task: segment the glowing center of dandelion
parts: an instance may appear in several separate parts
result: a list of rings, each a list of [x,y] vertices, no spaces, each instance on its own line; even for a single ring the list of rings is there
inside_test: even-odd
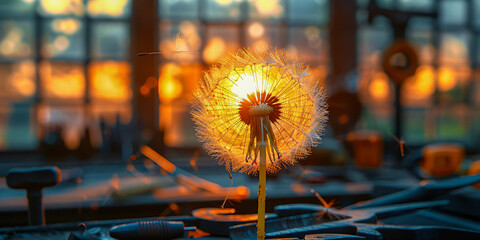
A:
[[[273,111],[273,107],[272,107],[265,103],[260,103],[262,104],[251,106],[250,108],[248,111],[248,112],[251,116],[255,116],[268,115]]]

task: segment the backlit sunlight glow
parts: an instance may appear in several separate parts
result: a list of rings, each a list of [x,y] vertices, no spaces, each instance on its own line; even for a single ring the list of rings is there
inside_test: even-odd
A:
[[[206,62],[210,64],[214,63],[215,62],[226,54],[226,51],[227,47],[224,40],[222,38],[218,37],[212,37],[208,42],[208,43],[204,49],[203,53],[203,57]]]
[[[80,21],[76,19],[70,18],[66,19],[57,19],[52,22],[52,27],[54,31],[62,33],[69,35],[76,33],[79,29],[81,25]]]
[[[42,62],[40,65],[40,72],[42,87],[42,91],[46,98],[51,98],[74,99],[79,99],[83,98],[85,91],[85,79],[83,67],[79,64],[56,64],[48,62]]]
[[[440,91],[448,91],[452,89],[457,85],[457,81],[454,70],[452,68],[448,67],[442,67],[439,69],[438,82],[438,87]]]
[[[103,14],[113,16],[120,16],[125,13],[127,2],[128,4],[128,0],[91,0],[88,2],[87,9],[90,15],[101,15]]]
[[[273,79],[269,78],[262,77],[262,67],[253,65],[245,66],[244,72],[241,74],[235,71],[231,72],[228,78],[236,82],[231,88],[231,92],[238,97],[239,100],[244,99],[248,99],[247,95],[257,92],[261,92],[266,91],[267,86],[271,85]],[[240,105],[240,101],[238,101],[237,104]]]
[[[368,87],[368,91],[375,101],[380,101],[385,100],[388,96],[390,91],[389,84],[389,80],[385,73],[381,72],[377,72],[374,76],[373,80],[371,82]]]
[[[30,97],[34,95],[36,89],[35,80],[35,65],[33,61],[24,61],[18,63],[8,64],[4,64],[0,65],[0,75],[6,81],[0,81],[0,97],[5,98],[12,99],[22,99]]]
[[[163,66],[161,73],[159,77],[158,92],[160,100],[163,102],[167,101],[167,102],[179,97],[182,93],[183,89],[181,82],[174,76],[178,75],[181,70],[178,66],[172,63],[170,63]]]
[[[106,62],[95,62],[90,64],[88,73],[90,77],[91,85],[92,88],[91,91],[93,98],[98,99],[120,101],[128,101],[131,97],[130,74],[130,64],[126,62],[120,62],[108,61]]]
[[[49,14],[57,15],[61,15],[74,14],[79,16],[84,14],[84,9],[83,0],[40,0],[40,3],[43,9]]]
[[[250,2],[257,10],[262,16],[263,17],[276,17],[280,16],[283,12],[283,7],[281,4],[280,0],[249,0]]]

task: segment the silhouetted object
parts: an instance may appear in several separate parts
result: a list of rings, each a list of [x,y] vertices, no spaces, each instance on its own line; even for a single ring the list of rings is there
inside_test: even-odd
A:
[[[87,160],[91,158],[95,153],[95,149],[92,145],[91,141],[91,137],[90,130],[87,126],[84,130],[84,134],[81,139],[80,142],[80,143],[76,151],[78,156],[81,160]]]
[[[170,222],[164,221],[141,221],[138,222],[120,225],[114,227],[110,229],[110,236],[117,239],[123,240],[146,239],[171,239],[181,237],[184,235],[184,223],[174,221]]]
[[[382,16],[390,20],[390,22],[393,27],[395,43],[386,50],[383,60],[383,66],[386,74],[396,83],[395,92],[395,134],[398,139],[402,139],[402,114],[400,98],[401,94],[401,83],[408,77],[414,74],[418,65],[418,58],[414,48],[404,41],[407,25],[410,19],[417,17],[424,17],[437,18],[438,14],[436,10],[432,13],[422,12],[391,10],[378,7],[376,1],[370,1],[368,8],[368,19],[371,24],[376,16]]]
[[[45,127],[44,135],[40,142],[41,150],[47,158],[48,160],[59,161],[65,159],[68,155],[69,151],[66,146],[62,136],[63,130],[62,126],[58,125],[54,125]]]
[[[122,147],[123,140],[125,136],[123,136],[124,129],[123,125],[120,120],[120,116],[118,114],[114,125],[109,125],[104,118],[100,118],[100,125],[102,140],[101,152],[103,156],[117,156],[122,154]]]
[[[328,97],[327,103],[329,107],[329,123],[333,130],[335,135],[345,135],[355,129],[355,125],[360,118],[361,117],[362,107],[361,103],[357,94],[345,91],[340,91]]]
[[[41,167],[39,168],[31,168],[13,169],[8,171],[6,179],[8,187],[15,189],[25,189],[27,192],[29,224],[32,225],[45,225],[44,208],[42,201],[42,190],[43,188],[57,185],[61,180],[61,171],[56,167]]]

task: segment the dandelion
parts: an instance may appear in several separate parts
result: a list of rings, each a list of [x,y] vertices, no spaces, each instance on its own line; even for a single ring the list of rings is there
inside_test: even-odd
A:
[[[311,147],[321,140],[320,136],[324,129],[327,115],[323,92],[318,89],[317,82],[308,73],[308,67],[288,56],[285,51],[276,49],[253,52],[246,50],[242,50],[223,59],[206,73],[195,93],[195,108],[192,114],[197,127],[197,133],[207,152],[213,156],[229,170],[241,172],[259,174],[257,239],[265,239],[265,230],[266,172],[275,172],[287,165],[293,165],[297,159],[303,158],[309,154]]]
[[[246,50],[241,50],[235,54],[231,54],[209,69],[203,78],[195,95],[195,108],[192,114],[197,127],[197,134],[206,151],[229,170],[251,174],[256,174],[259,169],[258,159],[259,149],[257,145],[263,136],[267,144],[267,157],[266,166],[267,172],[273,173],[288,165],[293,165],[297,160],[305,157],[309,154],[311,147],[318,143],[325,126],[327,115],[324,93],[317,87],[318,81],[308,74],[308,67],[287,55],[285,51],[276,49],[253,52]],[[260,119],[262,119],[265,131],[261,131]]]

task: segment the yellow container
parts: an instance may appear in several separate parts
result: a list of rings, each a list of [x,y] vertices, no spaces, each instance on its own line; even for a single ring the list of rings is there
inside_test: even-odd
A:
[[[380,132],[367,130],[360,130],[348,134],[347,139],[353,146],[353,153],[355,165],[360,168],[377,168],[381,166],[383,159],[383,138]]]
[[[437,145],[433,145],[427,146],[423,148],[423,154],[424,158],[420,163],[421,168],[426,172],[433,176],[438,177],[443,177],[451,175],[458,173],[461,166],[462,161],[465,156],[465,151],[464,147],[458,145],[452,144],[439,144]]]

